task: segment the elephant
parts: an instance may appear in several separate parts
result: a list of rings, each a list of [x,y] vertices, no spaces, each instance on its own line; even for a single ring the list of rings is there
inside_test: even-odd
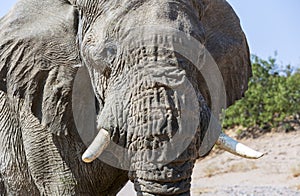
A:
[[[19,0],[9,13],[0,19],[0,195],[116,195],[129,180],[133,181],[137,195],[190,195],[191,174],[196,160],[207,155],[216,143],[228,151],[247,158],[257,158],[263,155],[239,143],[222,133],[219,117],[221,111],[242,97],[247,88],[247,83],[251,75],[251,67],[247,42],[238,18],[229,4],[224,0],[191,0],[187,1],[153,0],[42,0]],[[87,140],[82,138],[82,133],[96,139]],[[89,131],[85,132],[84,129],[95,131],[94,135]]]

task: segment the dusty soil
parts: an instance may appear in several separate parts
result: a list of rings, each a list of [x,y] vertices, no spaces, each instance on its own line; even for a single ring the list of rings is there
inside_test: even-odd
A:
[[[248,196],[274,196],[279,195],[296,196],[300,196],[300,130],[288,133],[269,133],[256,139],[248,139],[242,140],[242,142],[265,153],[264,157],[258,160],[247,160],[219,150],[215,150],[212,154],[204,159],[197,162],[194,169],[191,192],[192,192],[192,196],[204,195],[202,196],[231,196],[235,195]],[[128,183],[126,187],[117,196],[127,196],[136,195],[133,189],[132,183]]]
[[[194,196],[199,195],[267,195],[265,196],[273,195],[300,195],[300,131],[287,133],[270,133],[262,136],[256,139],[250,139],[242,140],[242,142],[265,153],[264,157],[258,160],[247,160],[232,155],[226,152],[222,152],[219,154],[214,154],[196,163],[193,174],[192,192]]]

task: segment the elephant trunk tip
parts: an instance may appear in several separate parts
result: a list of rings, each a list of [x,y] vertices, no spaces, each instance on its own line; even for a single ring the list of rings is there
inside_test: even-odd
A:
[[[82,156],[82,160],[86,163],[90,163],[94,161],[95,159],[99,157],[108,146],[110,142],[110,135],[108,131],[104,129],[100,129],[99,133],[97,135],[91,144],[87,149]]]
[[[220,148],[233,154],[236,155],[240,156],[244,158],[253,159],[258,159],[265,155],[264,154],[264,153],[254,150],[249,147],[242,144],[223,133],[221,133],[216,143]]]

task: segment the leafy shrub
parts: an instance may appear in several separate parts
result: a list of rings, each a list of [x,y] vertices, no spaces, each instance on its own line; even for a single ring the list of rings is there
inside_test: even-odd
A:
[[[296,114],[300,112],[300,72],[299,70],[292,74],[292,67],[288,66],[278,74],[278,67],[274,58],[270,58],[266,61],[261,59],[256,56],[252,56],[252,63],[253,75],[249,82],[249,86],[248,90],[245,94],[245,97],[234,104],[225,111],[225,117],[223,120],[223,128],[230,128],[236,126],[250,127],[257,126],[261,128],[268,127],[275,127],[287,117]]]

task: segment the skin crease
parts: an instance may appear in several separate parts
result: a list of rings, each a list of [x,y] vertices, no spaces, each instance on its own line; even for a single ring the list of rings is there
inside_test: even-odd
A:
[[[0,20],[0,186],[0,195],[69,195],[115,195],[129,179],[134,182],[137,195],[189,195],[191,176],[194,163],[199,156],[199,150],[208,126],[212,102],[203,77],[198,69],[189,60],[177,53],[164,32],[160,32],[149,38],[154,45],[148,45],[144,40],[146,32],[133,36],[132,29],[144,26],[160,26],[174,29],[194,38],[205,46],[217,63],[224,80],[227,95],[226,99],[227,107],[241,97],[246,89],[251,72],[248,47],[238,19],[229,5],[223,0],[158,1],[150,0],[112,1],[80,0],[76,1],[56,0],[49,1],[29,0],[20,0],[11,12]],[[109,133],[113,142],[127,149],[130,157],[130,172],[110,166],[98,159],[89,164],[82,162],[81,156],[86,148],[77,131],[72,113],[72,92],[75,77],[78,70],[74,65],[85,65],[96,97],[97,119],[97,129],[105,128]],[[164,150],[157,157],[151,154],[159,146],[168,149],[167,145],[178,133],[182,133],[181,140],[175,146],[183,146],[186,140],[190,142],[178,156],[166,165],[163,161],[168,155],[168,150]],[[131,37],[135,38],[128,47]],[[211,140],[212,145],[216,142]]]

